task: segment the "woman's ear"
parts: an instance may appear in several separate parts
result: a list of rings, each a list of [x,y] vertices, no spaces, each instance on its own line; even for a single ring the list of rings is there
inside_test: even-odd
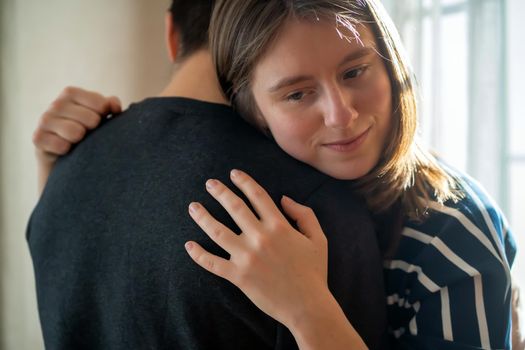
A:
[[[180,32],[176,27],[173,22],[173,17],[171,12],[167,11],[165,18],[165,39],[169,57],[171,62],[175,62],[178,54],[179,49],[180,37]]]

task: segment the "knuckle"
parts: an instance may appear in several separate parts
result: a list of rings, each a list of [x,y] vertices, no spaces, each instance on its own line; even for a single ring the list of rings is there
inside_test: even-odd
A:
[[[90,129],[95,129],[99,125],[101,121],[101,116],[99,115],[94,116],[96,117],[86,118],[85,122],[87,127]]]
[[[64,88],[61,95],[64,96],[70,96],[74,95],[77,91],[78,89],[76,87],[69,85]]]
[[[72,128],[71,132],[71,136],[74,142],[78,142],[82,140],[85,137],[86,133],[86,129],[82,127],[78,126],[80,127],[76,127]]]
[[[97,96],[92,96],[92,100],[90,103],[90,107],[98,114],[107,114],[107,108],[106,101],[98,99]]]
[[[272,246],[272,241],[270,237],[267,237],[269,236],[265,234],[262,234],[258,235],[254,242],[254,247],[256,252],[266,251],[270,250],[271,244]],[[253,256],[252,258],[254,259],[257,257]]]
[[[207,182],[206,185],[207,189],[211,191],[216,197],[222,197],[226,193],[226,189],[225,186],[215,180],[208,180],[212,182]]]
[[[49,113],[55,113],[58,111],[62,110],[66,104],[66,102],[64,98],[58,97],[60,98],[55,99],[50,105],[49,109],[48,110]]]
[[[240,198],[232,198],[230,202],[230,207],[233,212],[238,212],[242,210],[244,203]]]
[[[64,155],[68,153],[71,147],[71,144],[67,142],[58,140],[56,141],[55,141],[53,146],[54,152],[55,153],[59,155]]]
[[[210,271],[215,271],[216,266],[213,260],[205,257],[203,260],[203,263],[204,267]]]
[[[278,233],[282,233],[284,231],[288,228],[287,224],[286,224],[280,220],[273,220],[268,223],[268,227],[270,232]]]
[[[248,184],[249,184],[249,180],[245,174],[241,172],[238,172],[236,178],[236,182],[241,186]]]
[[[213,227],[211,231],[211,234],[213,238],[217,239],[221,238],[224,234],[224,230],[220,225],[216,225],[218,226]]]
[[[206,210],[202,210],[202,207],[198,212],[199,219],[201,223],[204,227],[209,228],[213,226],[215,221],[215,220]]]
[[[53,118],[54,120],[54,115],[55,111],[51,108],[42,115],[39,121],[38,127],[40,128],[44,128]]]
[[[256,187],[252,190],[252,194],[254,198],[259,198],[264,197],[265,193],[265,192],[261,187],[257,186],[254,186]]]
[[[252,271],[256,271],[260,266],[262,263],[259,252],[261,251],[257,249],[256,247],[256,249],[246,252],[243,258],[243,269],[241,269],[243,274],[246,279],[248,279]]]
[[[303,214],[303,215],[308,216],[313,216],[315,215],[313,209],[312,209],[309,207],[303,206],[302,205],[301,210]]]
[[[81,140],[83,135],[81,129],[78,125],[64,121],[60,121],[60,123],[55,126],[52,131],[56,133],[61,136],[61,138],[65,139],[66,141],[75,143]]]
[[[35,146],[40,146],[42,142],[43,136],[42,138],[43,131],[42,133],[41,129],[38,129],[34,131],[32,135],[32,141]]]
[[[108,99],[109,103],[112,108],[117,109],[117,110],[121,108],[121,102],[119,98],[115,96],[110,96]]]

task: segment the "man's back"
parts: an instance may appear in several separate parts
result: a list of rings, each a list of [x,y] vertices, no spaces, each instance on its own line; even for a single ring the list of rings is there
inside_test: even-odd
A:
[[[46,347],[50,349],[112,348],[141,349],[286,349],[295,347],[292,337],[285,328],[259,310],[232,284],[207,272],[192,262],[184,249],[185,241],[194,240],[213,253],[227,257],[188,216],[187,207],[191,201],[200,201],[218,219],[231,227],[235,226],[224,210],[204,191],[205,179],[216,178],[230,184],[227,179],[230,168],[239,168],[249,173],[276,199],[284,194],[314,208],[329,240],[329,286],[347,315],[371,348],[379,348],[386,326],[381,264],[372,225],[361,203],[351,197],[349,183],[333,180],[284,154],[276,145],[246,124],[226,106],[178,98],[153,98],[132,106],[124,115],[107,122],[58,163],[32,216],[28,231],[28,239],[34,263],[40,314]]]

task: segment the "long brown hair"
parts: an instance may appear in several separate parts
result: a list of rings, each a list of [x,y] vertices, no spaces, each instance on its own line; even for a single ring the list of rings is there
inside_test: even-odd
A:
[[[422,147],[417,140],[417,103],[414,79],[395,26],[378,0],[218,0],[210,24],[210,47],[221,85],[226,96],[243,117],[254,125],[261,127],[260,115],[251,91],[250,83],[255,66],[286,21],[292,18],[303,20],[334,20],[334,27],[342,25],[353,31],[360,25],[366,24],[372,29],[379,52],[387,68],[392,88],[392,127],[380,161],[369,173],[356,181],[356,190],[364,196],[370,209],[375,213],[385,212],[399,201],[403,214],[412,219],[423,219],[426,213],[429,199],[443,203],[448,200],[456,200],[460,198],[455,179],[445,172],[428,150]]]

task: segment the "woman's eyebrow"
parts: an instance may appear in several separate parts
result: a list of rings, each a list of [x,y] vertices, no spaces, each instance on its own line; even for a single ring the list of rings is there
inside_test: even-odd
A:
[[[282,79],[281,79],[267,90],[271,93],[276,92],[284,87],[296,84],[300,82],[309,80],[314,78],[312,76],[300,75],[301,76],[296,76],[286,77]]]
[[[368,46],[365,46],[351,53],[344,57],[339,66],[341,66],[347,63],[352,61],[369,55],[374,54],[377,52],[376,48]]]

